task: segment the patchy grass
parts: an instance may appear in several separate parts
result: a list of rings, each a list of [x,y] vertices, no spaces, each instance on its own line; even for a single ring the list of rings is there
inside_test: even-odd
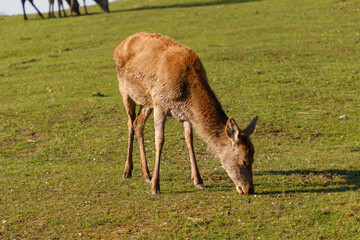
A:
[[[89,8],[93,15],[68,18],[54,18],[42,20],[36,15],[30,15],[26,23],[21,16],[0,17],[0,79],[1,83],[0,106],[0,239],[102,238],[169,239],[206,238],[213,239],[240,238],[263,239],[293,238],[310,239],[357,239],[360,235],[360,194],[359,123],[360,101],[359,56],[360,52],[359,1],[321,0],[317,1],[241,0],[172,1],[168,0],[134,0],[111,3],[111,14],[100,14],[98,7]],[[200,190],[194,188],[190,179],[190,168],[181,124],[169,119],[166,126],[166,138],[161,169],[161,196],[150,196],[150,186],[139,178],[139,163],[136,161],[133,179],[121,179],[126,156],[127,137],[126,116],[118,89],[112,54],[114,49],[125,37],[140,31],[159,32],[193,48],[199,55],[207,71],[209,80],[229,116],[235,116],[242,128],[257,114],[260,118],[253,140],[256,150],[254,177],[256,196],[238,196],[233,184],[214,156],[206,152],[206,147],[199,137],[195,139],[197,158],[206,189]],[[150,170],[154,164],[154,137],[151,118],[146,125],[146,145]],[[135,149],[135,160],[140,157]]]

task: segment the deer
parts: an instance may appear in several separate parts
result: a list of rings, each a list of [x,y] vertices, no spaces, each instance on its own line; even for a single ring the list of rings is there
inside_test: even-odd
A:
[[[48,17],[50,18],[51,17],[55,17],[54,10],[54,5],[55,1],[53,0],[49,0],[49,13]],[[62,17],[61,12],[61,8],[62,6],[63,13],[65,17],[67,17],[63,4],[62,0],[58,0],[59,17]]]
[[[128,144],[127,155],[123,177],[128,178],[132,177],[133,163],[132,153],[134,136],[136,137],[140,156],[141,177],[146,181],[151,183],[151,194],[160,194],[160,160],[165,138],[164,130],[166,118],[169,116],[184,124],[185,139],[189,154],[191,169],[191,177],[196,188],[205,189],[197,164],[193,144],[193,127],[207,144],[209,148],[220,160],[222,165],[235,185],[238,193],[243,194],[254,194],[254,189],[252,167],[254,160],[254,147],[249,136],[254,132],[258,118],[257,115],[244,130],[240,130],[234,118],[226,115],[220,103],[211,88],[207,79],[206,72],[198,56],[191,48],[183,46],[166,36],[160,34],[138,33],[125,39],[114,51],[114,57],[119,88],[128,118]],[[155,145],[156,152],[154,172],[151,178],[144,148],[144,133],[145,122],[153,111],[154,113]],[[136,105],[140,105],[138,114],[136,114]]]

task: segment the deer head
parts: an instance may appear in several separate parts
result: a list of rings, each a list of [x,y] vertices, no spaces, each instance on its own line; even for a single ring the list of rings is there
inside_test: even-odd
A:
[[[100,6],[103,11],[109,13],[109,11],[108,0],[95,0],[96,3]]]
[[[223,166],[234,183],[235,183],[237,191],[242,194],[242,193],[249,194],[254,194],[254,190],[252,170],[252,165],[254,161],[254,148],[250,140],[250,135],[254,132],[256,124],[258,117],[256,116],[246,128],[242,132],[239,128],[233,117],[230,117],[227,122],[225,129],[225,133],[228,138],[230,143],[224,150],[222,158],[222,162]]]

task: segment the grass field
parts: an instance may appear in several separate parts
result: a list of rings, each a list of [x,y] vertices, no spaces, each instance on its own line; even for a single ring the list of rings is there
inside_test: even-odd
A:
[[[97,6],[88,9],[93,15],[42,20],[36,15],[30,15],[28,21],[24,21],[22,16],[0,17],[0,239],[274,239],[360,239],[360,233],[360,9],[360,1],[312,0],[295,1],[291,0],[130,0],[110,4],[111,14],[103,14]],[[112,54],[116,46],[129,35],[140,31],[158,32],[194,49],[200,57],[207,71],[208,79],[228,116],[234,116],[241,127],[245,127],[254,116],[259,116],[256,132],[251,136],[255,147],[254,179],[256,196],[237,195],[235,187],[218,160],[210,153],[202,140],[196,136],[195,147],[199,167],[206,189],[202,190],[194,188],[190,175],[190,166],[181,124],[169,118],[166,125],[166,137],[161,168],[161,196],[150,195],[150,185],[140,178],[139,156],[136,148],[134,152],[135,166],[132,179],[122,179],[127,149],[127,119],[117,87],[117,81]],[[147,155],[151,172],[154,166],[154,144],[153,121],[150,117],[145,131]]]

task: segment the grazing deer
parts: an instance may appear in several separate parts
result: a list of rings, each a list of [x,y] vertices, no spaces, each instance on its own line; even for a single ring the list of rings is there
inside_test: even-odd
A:
[[[104,12],[109,13],[108,0],[94,0],[100,7]],[[84,6],[85,4],[85,0],[84,1]]]
[[[254,159],[254,148],[249,138],[255,128],[258,117],[254,118],[248,126],[241,132],[233,117],[227,117],[214,93],[210,87],[207,79],[205,70],[198,56],[192,49],[182,46],[169,38],[159,34],[139,33],[126,38],[117,48],[114,53],[119,87],[128,116],[128,151],[124,174],[125,179],[131,177],[133,166],[132,155],[134,134],[136,137],[140,153],[141,167],[141,175],[144,180],[151,182],[151,194],[160,194],[160,180],[159,176],[161,151],[164,143],[164,129],[166,116],[170,116],[183,123],[185,131],[185,138],[189,152],[191,165],[191,174],[195,187],[204,188],[203,183],[197,165],[193,147],[193,138],[192,127],[194,126],[201,137],[205,140],[209,147],[221,160],[222,165],[236,186],[238,193],[254,194],[252,167]],[[156,155],[154,172],[151,179],[144,150],[144,138],[143,133],[146,120],[154,110],[154,122]],[[135,112],[136,104],[141,105],[137,117]]]
[[[54,2],[56,1],[52,0],[49,0],[49,13],[48,17],[50,18],[51,17],[55,17],[54,10]],[[61,15],[61,6],[65,17],[67,16],[64,8],[62,0],[58,0],[58,1],[59,17],[63,17]]]
[[[24,19],[26,20],[28,19],[26,15],[25,6],[25,4],[26,0],[21,0],[22,2],[23,11]],[[42,19],[44,19],[44,18],[40,11],[38,10],[33,2],[33,0],[28,0],[31,4],[36,10]]]

